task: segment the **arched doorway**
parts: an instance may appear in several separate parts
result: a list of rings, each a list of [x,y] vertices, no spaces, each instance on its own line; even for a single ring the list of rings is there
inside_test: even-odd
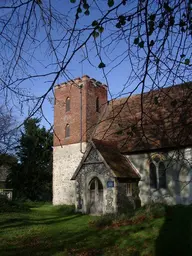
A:
[[[101,182],[98,178],[97,179],[96,177],[92,179],[89,184],[90,196],[90,213],[93,214],[102,214],[103,212],[103,186]]]

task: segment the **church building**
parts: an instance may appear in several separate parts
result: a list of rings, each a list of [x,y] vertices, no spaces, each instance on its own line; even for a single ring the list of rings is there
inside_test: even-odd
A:
[[[53,205],[66,204],[75,204],[76,210],[84,213],[99,214],[123,212],[147,204],[156,202],[170,204],[190,204],[192,200],[192,96],[192,84],[188,83],[152,90],[146,93],[133,95],[108,101],[107,94],[107,86],[85,75],[83,77],[55,86],[54,122],[53,174]]]

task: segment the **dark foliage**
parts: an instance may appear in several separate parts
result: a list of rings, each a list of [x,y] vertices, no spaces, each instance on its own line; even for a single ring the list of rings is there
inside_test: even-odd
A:
[[[15,212],[25,212],[30,210],[28,206],[20,202],[12,201],[8,200],[7,197],[0,194],[0,205],[1,205],[0,209],[0,213]]]
[[[24,126],[24,130],[22,133],[17,150],[17,154],[19,161],[17,165],[13,167],[10,174],[8,178],[8,186],[14,189],[14,197],[19,198],[29,199],[33,201],[37,200],[42,200],[44,201],[51,200],[52,180],[52,133],[44,128],[39,127],[40,120],[33,118],[25,121]]]

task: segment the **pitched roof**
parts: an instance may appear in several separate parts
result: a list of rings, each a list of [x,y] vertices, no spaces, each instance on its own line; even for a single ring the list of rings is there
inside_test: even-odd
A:
[[[140,176],[137,171],[128,159],[120,153],[117,147],[116,143],[105,141],[104,141],[93,139],[90,143],[82,160],[71,179],[74,180],[77,176],[83,164],[88,164],[90,163],[85,161],[90,152],[92,148],[96,149],[100,156],[101,160],[102,161],[98,162],[99,164],[103,162],[106,166],[108,168],[112,171],[114,177],[119,178],[136,179],[140,179]],[[94,163],[97,164],[97,162]]]
[[[192,83],[185,83],[185,84],[164,88],[139,95],[134,95],[127,98],[113,100],[107,105],[100,121],[92,137],[100,140],[115,141],[118,145],[119,150],[126,153],[144,151],[168,148],[178,148],[192,145]]]
[[[122,155],[118,149],[116,144],[112,142],[110,142],[99,140],[93,139],[93,143],[94,143],[96,149],[99,151],[105,162],[110,168],[113,172],[115,177],[120,178],[126,178],[135,179],[139,179],[140,177],[138,173],[134,167],[128,159],[123,155]]]

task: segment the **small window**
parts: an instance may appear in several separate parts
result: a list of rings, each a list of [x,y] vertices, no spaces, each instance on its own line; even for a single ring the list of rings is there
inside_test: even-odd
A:
[[[99,112],[99,97],[97,97],[96,102],[96,112]]]
[[[103,186],[100,180],[96,177],[92,179],[90,183],[90,190],[95,190],[95,189],[99,191],[103,190]]]
[[[166,170],[165,166],[163,162],[160,162],[159,165],[159,188],[166,188]]]
[[[157,180],[156,167],[154,163],[152,161],[150,164],[150,187],[156,189],[157,189]]]
[[[133,194],[133,184],[131,183],[127,183],[127,196],[132,196]]]
[[[95,181],[93,182],[91,182],[90,189],[91,190],[95,190]]]
[[[68,123],[65,128],[65,138],[70,137],[70,125]]]
[[[66,112],[70,111],[70,99],[69,96],[66,100]]]

